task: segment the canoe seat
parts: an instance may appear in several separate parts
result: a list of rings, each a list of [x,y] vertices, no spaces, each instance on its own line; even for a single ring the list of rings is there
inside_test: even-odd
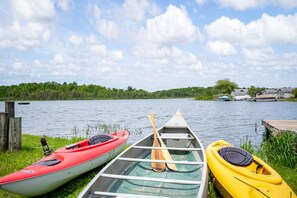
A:
[[[219,151],[220,156],[226,161],[234,165],[241,166],[246,166],[250,165],[253,161],[253,159],[252,155],[248,152],[240,148],[236,147],[222,147]]]
[[[88,141],[89,145],[94,145],[96,144],[105,142],[111,139],[112,139],[112,137],[108,135],[107,135],[99,134],[101,135],[97,135],[90,138],[89,139]]]
[[[180,139],[178,140],[182,139],[185,140],[194,139],[193,136],[187,133],[162,133],[161,136],[162,139]]]

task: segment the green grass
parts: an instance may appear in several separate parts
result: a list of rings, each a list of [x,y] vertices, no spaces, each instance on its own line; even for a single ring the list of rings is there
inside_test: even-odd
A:
[[[22,151],[13,151],[0,152],[0,177],[1,177],[19,170],[23,169],[23,168],[32,164],[40,159],[44,157],[42,147],[40,141],[41,137],[29,135],[22,135]],[[87,184],[99,171],[103,166],[101,166],[87,173],[80,176],[69,182],[57,189],[41,197],[76,197],[83,189]],[[47,137],[46,139],[48,144],[51,149],[55,150],[62,147],[82,140],[82,138],[74,138],[70,139],[60,138],[55,138]],[[25,197],[21,196],[6,192],[7,191],[0,190],[0,197],[7,197],[11,198],[20,197]]]

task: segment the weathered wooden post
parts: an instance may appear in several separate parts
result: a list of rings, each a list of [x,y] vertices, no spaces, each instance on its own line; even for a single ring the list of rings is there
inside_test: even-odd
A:
[[[15,117],[15,105],[14,101],[8,101],[6,102],[5,103],[5,111],[7,115],[7,124],[6,129],[8,136],[8,147],[7,145],[8,150],[12,151],[15,150],[19,150],[21,149],[22,139],[21,141],[22,135],[21,137],[22,132],[21,119],[20,117],[16,118]]]
[[[0,113],[0,151],[4,151],[7,150],[8,146],[8,139],[7,122],[7,113],[1,112]]]
[[[5,112],[7,113],[7,117],[10,118],[16,117],[15,116],[15,103],[12,101],[6,101],[5,104]]]
[[[8,139],[8,150],[12,151],[15,150],[20,150],[21,148],[22,143],[21,138],[21,117],[16,117],[18,118],[9,118],[9,122]]]

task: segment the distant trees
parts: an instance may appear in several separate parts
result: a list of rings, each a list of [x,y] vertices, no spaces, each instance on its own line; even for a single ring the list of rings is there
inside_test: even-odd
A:
[[[199,93],[203,92],[204,88],[194,87],[175,89],[153,92],[149,92],[142,89],[136,89],[129,85],[126,90],[120,89],[111,88],[107,88],[97,85],[89,84],[91,85],[79,85],[75,82],[71,83],[66,83],[60,84],[56,82],[46,82],[44,83],[22,83],[18,85],[4,86],[0,86],[0,100],[68,100],[101,99],[137,99],[160,98],[175,98],[192,97],[196,97]]]

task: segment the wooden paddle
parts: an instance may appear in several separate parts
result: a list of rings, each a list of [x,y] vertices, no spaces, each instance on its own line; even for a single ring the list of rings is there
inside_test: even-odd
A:
[[[161,150],[164,157],[166,161],[173,161],[173,160],[169,152],[166,147],[166,146],[162,140],[159,133],[158,132],[155,125],[154,118],[154,114],[150,115],[152,116],[148,116],[149,119],[152,125],[154,132],[155,135],[156,133],[161,144],[161,146],[163,149]],[[166,164],[168,168],[169,169],[173,171],[177,171],[176,165],[173,163],[166,163]]]
[[[159,149],[153,149],[152,148],[151,155],[152,160],[164,160],[164,157],[162,151]],[[153,170],[157,172],[161,172],[165,170],[166,168],[166,166],[164,162],[152,162],[151,165]],[[160,145],[157,139],[157,135],[155,131],[154,132],[154,136],[153,147],[160,147]],[[148,114],[148,118],[151,119],[151,118]]]

